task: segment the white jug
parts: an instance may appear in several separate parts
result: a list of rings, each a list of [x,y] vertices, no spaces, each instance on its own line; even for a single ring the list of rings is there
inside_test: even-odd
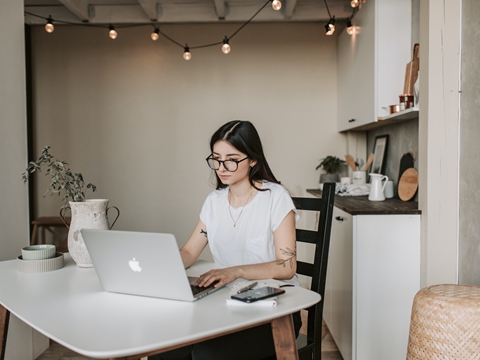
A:
[[[370,173],[371,180],[371,184],[370,193],[368,199],[371,201],[383,201],[385,200],[384,191],[385,186],[387,183],[389,178],[386,176],[379,174],[374,173]],[[382,180],[385,179],[385,182],[382,187]]]

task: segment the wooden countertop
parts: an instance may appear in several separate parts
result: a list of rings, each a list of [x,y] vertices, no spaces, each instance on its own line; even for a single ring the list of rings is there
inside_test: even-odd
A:
[[[418,209],[418,203],[414,201],[405,202],[397,198],[387,199],[384,201],[369,201],[367,196],[343,196],[335,195],[335,206],[340,209],[352,215],[368,215],[391,214],[421,214],[421,210]],[[307,192],[317,197],[321,197],[321,190],[317,189],[307,189]]]

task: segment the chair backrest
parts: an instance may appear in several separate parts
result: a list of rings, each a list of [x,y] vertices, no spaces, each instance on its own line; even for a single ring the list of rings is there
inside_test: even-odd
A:
[[[314,263],[309,263],[301,261],[297,261],[297,273],[311,277],[311,290],[316,292],[321,295],[322,300],[314,306],[308,309],[308,320],[306,341],[299,340],[299,349],[298,350],[300,359],[313,359],[317,360],[321,359],[322,324],[323,308],[328,259],[335,193],[335,183],[324,183],[322,191],[322,198],[305,198],[293,197],[296,208],[300,210],[306,210],[319,212],[318,227],[316,231],[312,230],[296,229],[296,236],[297,242],[302,242],[311,244],[315,244]]]

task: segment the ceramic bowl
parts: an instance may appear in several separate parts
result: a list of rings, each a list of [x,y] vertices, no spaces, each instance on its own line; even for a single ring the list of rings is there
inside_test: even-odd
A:
[[[35,260],[23,260],[21,255],[17,259],[17,271],[25,273],[40,273],[52,271],[60,269],[64,267],[64,253],[56,252],[53,257],[49,259]]]
[[[55,256],[56,250],[56,245],[46,244],[44,245],[35,245],[29,246],[22,248],[22,260],[38,260],[49,259]]]

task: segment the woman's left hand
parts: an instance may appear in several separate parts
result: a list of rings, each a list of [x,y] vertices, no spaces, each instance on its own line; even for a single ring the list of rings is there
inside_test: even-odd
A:
[[[227,284],[235,280],[239,277],[237,273],[237,270],[235,267],[220,269],[215,269],[211,270],[204,274],[202,274],[196,282],[195,286],[207,287],[214,282],[217,281],[219,282],[215,284],[215,288],[217,288]]]

